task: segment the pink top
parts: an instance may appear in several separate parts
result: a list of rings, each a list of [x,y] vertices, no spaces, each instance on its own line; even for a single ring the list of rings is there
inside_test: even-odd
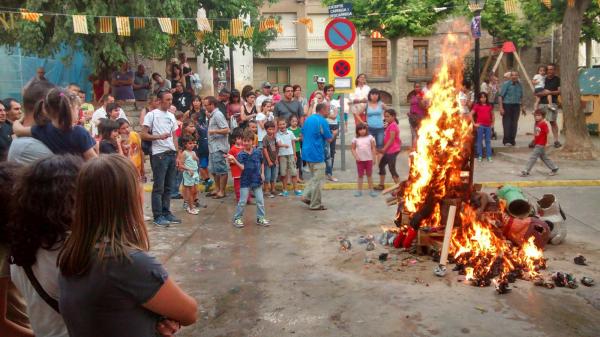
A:
[[[385,144],[387,144],[390,138],[391,132],[394,131],[395,133],[395,138],[393,142],[386,151],[387,154],[391,154],[395,153],[400,152],[401,148],[401,143],[399,135],[399,128],[396,122],[393,122],[389,124],[385,130],[384,143]]]
[[[371,135],[363,137],[357,137],[353,139],[352,144],[355,144],[358,161],[373,161],[372,145],[375,141],[375,138]]]

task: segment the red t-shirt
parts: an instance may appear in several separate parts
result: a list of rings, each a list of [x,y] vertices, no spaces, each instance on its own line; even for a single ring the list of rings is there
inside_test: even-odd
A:
[[[543,121],[536,122],[535,129],[535,134],[534,141],[535,145],[539,145],[544,146],[547,144],[547,137],[549,132],[549,128],[545,120],[541,120]]]
[[[492,127],[493,107],[492,105],[473,104],[472,111],[476,116],[475,124],[476,123],[486,127]]]
[[[230,166],[231,174],[233,178],[237,178],[241,177],[242,172],[240,168],[237,164],[233,163],[230,163]],[[244,149],[241,147],[239,147],[235,145],[231,147],[229,153],[229,154],[233,155],[237,160],[238,154]]]

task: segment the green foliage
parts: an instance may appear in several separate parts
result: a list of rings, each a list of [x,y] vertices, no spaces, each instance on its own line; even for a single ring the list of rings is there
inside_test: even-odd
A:
[[[97,31],[95,20],[88,16],[88,27],[89,35],[74,34],[71,14],[85,14],[95,16],[159,17],[182,18],[195,18],[199,7],[205,8],[209,19],[248,17],[253,25],[257,27],[260,19],[259,10],[265,0],[230,0],[226,1],[208,0],[141,0],[115,1],[81,0],[5,0],[2,7],[15,8],[26,8],[32,11],[62,13],[68,15],[56,16],[46,15],[37,23],[17,19],[15,29],[1,32],[0,37],[0,44],[11,46],[19,45],[24,53],[40,56],[51,56],[64,47],[72,51],[81,51],[88,55],[92,66],[99,71],[114,67],[132,54],[162,59],[173,57],[183,45],[193,46],[197,54],[202,54],[206,63],[213,67],[220,65],[225,57],[224,50],[219,38],[219,29],[229,29],[229,21],[214,21],[213,32],[205,34],[203,41],[198,41],[194,33],[198,30],[195,20],[179,21],[180,34],[171,35],[163,34],[156,19],[147,19],[143,29],[135,30],[131,21],[131,37],[121,37],[116,34],[116,25],[113,20],[113,33],[101,34]],[[264,54],[268,42],[277,35],[273,30],[260,33],[256,28],[252,39],[229,37],[229,45],[246,50],[251,47],[256,54]]]

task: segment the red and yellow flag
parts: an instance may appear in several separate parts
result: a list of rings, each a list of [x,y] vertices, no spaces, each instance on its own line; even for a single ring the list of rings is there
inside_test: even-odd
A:
[[[112,33],[113,31],[112,21],[110,17],[100,17],[99,20],[99,32],[102,33]]]
[[[243,35],[243,21],[240,19],[232,19],[230,22],[230,27],[231,35],[235,37],[239,37]]]
[[[39,22],[39,18],[43,15],[41,13],[31,12],[25,9],[21,9],[21,16],[24,20],[32,22]]]
[[[228,38],[229,36],[229,30],[227,29],[221,29],[220,32],[220,40],[222,44],[228,44],[229,40]]]
[[[145,19],[143,18],[137,18],[137,17],[133,19],[133,25],[134,29],[138,30],[141,29],[145,28]]]

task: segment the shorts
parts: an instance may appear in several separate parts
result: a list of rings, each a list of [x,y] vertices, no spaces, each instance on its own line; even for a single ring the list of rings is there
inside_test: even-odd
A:
[[[278,175],[278,169],[277,165],[272,165],[274,166],[270,167],[266,164],[265,163],[264,168],[265,183],[275,183],[277,179]]]
[[[548,122],[556,122],[557,118],[558,111],[557,109],[553,111],[554,110],[549,109],[550,104],[540,104],[539,107],[540,110],[544,111],[546,115],[545,118]]]
[[[209,162],[209,156],[207,155],[200,155],[202,156],[198,156],[199,167],[203,169],[204,169],[208,168]]]
[[[546,89],[542,87],[537,87],[534,89],[534,93],[538,93],[543,91]]]
[[[197,171],[192,174],[191,174],[187,171],[183,171],[183,185],[186,187],[191,187],[196,185],[200,183],[200,179],[199,175]]]
[[[279,156],[279,172],[280,176],[287,176],[288,174],[292,177],[296,177],[297,175],[297,169],[296,164],[294,159],[294,155],[282,155],[284,156]]]
[[[369,134],[373,136],[375,138],[376,144],[376,148],[379,149],[383,148],[384,144],[385,129],[383,128],[376,128],[368,127]]]
[[[361,178],[365,175],[368,177],[372,177],[372,172],[373,164],[372,160],[368,160],[370,161],[356,161],[357,167],[358,177]]]
[[[209,170],[212,174],[219,175],[224,175],[228,174],[228,166],[226,160],[224,156],[226,153],[222,151],[218,151],[209,154]]]

